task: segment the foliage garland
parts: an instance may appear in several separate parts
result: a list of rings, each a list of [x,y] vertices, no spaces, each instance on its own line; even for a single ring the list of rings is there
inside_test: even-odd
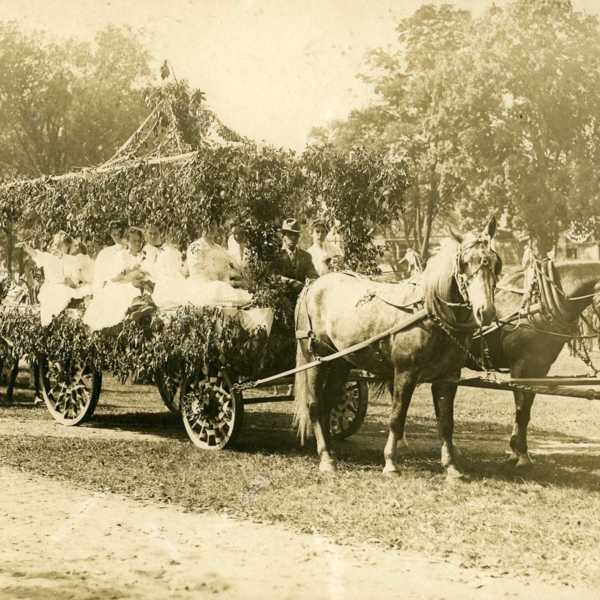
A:
[[[257,377],[266,347],[266,332],[262,327],[252,331],[245,330],[236,318],[228,318],[217,308],[199,308],[184,306],[168,315],[158,315],[148,324],[142,325],[128,318],[120,326],[92,334],[78,317],[69,311],[61,314],[48,327],[42,327],[37,309],[29,307],[4,307],[1,313],[0,336],[4,341],[0,346],[0,360],[12,362],[23,356],[31,360],[43,355],[50,362],[71,362],[92,367],[100,371],[109,371],[124,382],[129,376],[151,379],[158,370],[173,368],[188,374],[211,367],[217,359],[219,364],[237,377]]]
[[[348,268],[375,272],[378,252],[372,241],[373,227],[386,223],[399,214],[408,180],[403,163],[386,161],[385,153],[357,149],[344,157],[329,147],[309,147],[300,158],[292,152],[247,142],[222,146],[206,145],[181,160],[161,162],[140,160],[107,170],[90,170],[64,176],[15,181],[0,185],[0,228],[9,225],[36,247],[46,247],[55,231],[62,230],[97,248],[107,242],[108,223],[113,219],[126,217],[130,224],[142,225],[149,220],[160,223],[182,249],[197,237],[205,226],[216,226],[224,233],[227,224],[236,221],[247,233],[251,255],[246,279],[258,306],[270,306],[275,310],[277,335],[267,344],[262,331],[250,334],[232,320],[223,321],[215,310],[181,307],[171,319],[155,318],[150,327],[143,329],[130,320],[112,330],[91,334],[80,321],[61,314],[48,328],[42,328],[36,311],[5,309],[0,320],[0,335],[11,342],[0,351],[7,358],[45,354],[51,361],[67,358],[109,371],[123,379],[132,374],[146,376],[173,363],[188,370],[207,363],[210,357],[218,357],[232,372],[252,377],[263,361],[256,361],[257,351],[270,347],[272,355],[291,348],[285,335],[293,339],[291,318],[293,312],[284,290],[271,269],[280,248],[279,226],[284,217],[292,215],[301,219],[322,216],[342,233]],[[277,362],[272,356],[265,361],[272,367]]]

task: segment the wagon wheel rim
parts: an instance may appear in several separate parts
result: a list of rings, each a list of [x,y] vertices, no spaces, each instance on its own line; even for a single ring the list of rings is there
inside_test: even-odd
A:
[[[77,364],[72,364],[68,361],[62,362],[54,361],[46,364],[45,372],[41,378],[43,396],[49,410],[54,419],[64,424],[78,424],[93,411],[97,394],[96,386],[94,380],[94,373],[84,366]]]
[[[219,375],[202,379],[194,379],[184,384],[184,391],[181,403],[181,410],[184,424],[190,438],[195,445],[203,449],[212,450],[224,449],[233,439],[238,430],[241,419],[241,408],[239,399],[231,389],[230,383],[226,375],[220,373]]]
[[[180,401],[179,394],[183,379],[181,372],[170,368],[164,368],[156,372],[156,382],[161,399],[167,408],[172,412],[176,414],[180,414]]]
[[[343,396],[340,401],[331,408],[329,418],[331,436],[337,439],[343,439],[350,436],[358,430],[364,419],[366,411],[366,393],[364,382],[353,381],[347,383],[344,390]]]

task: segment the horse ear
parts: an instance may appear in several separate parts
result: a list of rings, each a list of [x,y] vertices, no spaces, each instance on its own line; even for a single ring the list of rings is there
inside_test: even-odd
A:
[[[493,239],[495,235],[497,227],[497,224],[495,215],[492,215],[488,223],[486,228],[487,230],[487,234],[491,240],[492,239]]]
[[[463,236],[458,233],[450,226],[448,226],[448,231],[451,237],[460,244],[463,242]]]

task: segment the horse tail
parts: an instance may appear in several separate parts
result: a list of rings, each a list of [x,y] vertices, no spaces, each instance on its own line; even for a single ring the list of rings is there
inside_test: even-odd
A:
[[[309,409],[309,393],[308,370],[295,373],[294,400],[294,410],[293,425],[297,430],[298,437],[302,445],[310,435],[312,431]],[[296,367],[301,367],[310,361],[306,339],[301,339],[305,336],[299,332],[302,330],[308,330],[309,326],[308,311],[308,307],[306,303],[306,293],[307,289],[305,286],[296,304],[295,311],[295,329],[298,336],[296,346]]]
[[[295,374],[294,401],[294,410],[293,425],[297,430],[298,438],[303,446],[305,441],[310,436],[312,429],[309,411],[308,381],[308,374],[306,370]],[[303,340],[297,340],[296,361],[296,366],[299,367],[309,362],[306,356],[303,346]]]

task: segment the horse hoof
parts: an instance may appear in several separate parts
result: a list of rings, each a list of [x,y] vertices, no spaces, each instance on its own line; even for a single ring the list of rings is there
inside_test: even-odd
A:
[[[517,454],[513,452],[511,452],[511,454],[506,458],[505,463],[513,466],[517,464],[519,458]]]
[[[335,462],[331,460],[324,460],[326,461],[321,461],[319,465],[319,471],[322,473],[326,473],[330,474],[335,473],[337,469],[336,466]]]
[[[395,465],[386,466],[388,465],[386,465],[383,470],[383,475],[387,477],[396,477],[400,475],[399,471]]]
[[[449,465],[446,469],[446,479],[449,481],[461,481],[465,479],[465,475],[458,468],[453,465]]]
[[[522,455],[519,455],[515,465],[516,469],[524,470],[529,468],[533,466],[534,462],[530,455],[527,453]]]

